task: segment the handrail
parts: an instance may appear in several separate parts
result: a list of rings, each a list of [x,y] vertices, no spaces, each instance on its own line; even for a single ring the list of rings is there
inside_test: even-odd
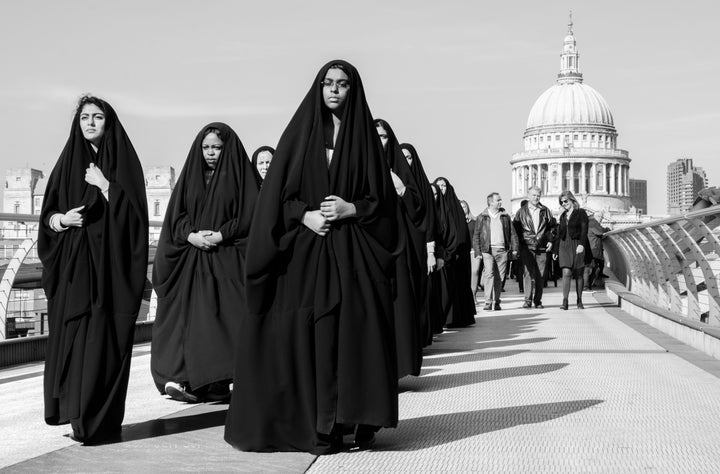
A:
[[[605,251],[612,271],[628,289],[648,302],[672,312],[709,325],[720,327],[720,252],[720,204],[680,215],[614,230],[605,234],[606,240]]]

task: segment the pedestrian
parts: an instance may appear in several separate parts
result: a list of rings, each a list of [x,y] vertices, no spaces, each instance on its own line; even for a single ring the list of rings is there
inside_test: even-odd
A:
[[[496,310],[501,310],[501,298],[502,286],[506,273],[507,264],[510,256],[517,259],[518,251],[518,239],[512,223],[512,219],[502,206],[502,200],[500,194],[492,191],[487,197],[488,207],[478,216],[473,237],[473,247],[476,255],[480,255],[484,266],[483,277],[485,292],[485,303],[483,310],[487,311]]]
[[[357,69],[343,60],[332,61],[322,67],[279,141],[273,158],[272,173],[267,173],[251,225],[247,264],[247,298],[250,315],[242,320],[236,344],[234,387],[225,428],[225,439],[238,449],[252,451],[307,451],[320,455],[342,450],[344,430],[355,425],[355,447],[369,449],[379,428],[398,425],[398,388],[391,279],[394,274],[394,260],[400,240],[396,218],[397,195]]]
[[[416,184],[420,189],[425,208],[425,215],[421,225],[425,233],[423,239],[425,243],[424,262],[426,271],[422,272],[420,286],[418,301],[423,302],[420,306],[420,331],[424,346],[432,344],[431,305],[432,276],[436,271],[438,262],[436,257],[441,251],[440,243],[436,243],[437,225],[434,194],[417,151],[413,145],[408,143],[404,143],[400,146],[412,173]]]
[[[448,223],[446,217],[445,202],[442,198],[442,193],[440,189],[435,183],[430,183],[435,205],[436,224],[435,228],[434,247],[436,262],[435,270],[430,275],[429,290],[429,316],[432,335],[442,334],[447,317],[452,305],[451,292],[452,284],[448,279],[448,275],[453,276],[444,270],[446,261],[451,260],[445,245],[445,240],[449,238]]]
[[[562,280],[563,300],[560,309],[567,310],[571,279],[575,280],[576,285],[577,309],[585,309],[581,298],[584,285],[584,269],[590,258],[590,252],[586,250],[589,246],[588,241],[588,217],[586,211],[582,209],[571,191],[565,189],[558,198],[560,204],[564,210],[560,216],[557,238],[554,243],[553,252],[553,258],[558,260],[559,266],[562,271]]]
[[[252,164],[257,170],[261,179],[264,180],[269,169],[275,150],[270,146],[261,146],[253,153],[252,158]]]
[[[535,308],[543,309],[542,298],[544,286],[544,278],[548,252],[552,251],[553,233],[555,220],[549,209],[540,202],[541,192],[540,187],[533,186],[528,189],[528,201],[520,207],[515,216],[513,221],[519,242],[520,256],[524,270],[523,282],[524,298],[523,308],[532,308],[534,303]]]
[[[148,250],[148,220],[144,176],[137,154],[114,110],[106,101],[86,94],[79,100],[68,139],[49,178],[43,201],[38,234],[38,253],[43,266],[42,284],[47,297],[49,330],[44,375],[45,420],[49,425],[71,424],[73,439],[89,444],[105,441],[120,433],[124,414],[135,326],[146,281]]]
[[[471,290],[473,298],[476,303],[478,302],[476,295],[479,283],[479,276],[481,272],[483,262],[481,256],[475,253],[475,249],[471,245]],[[471,239],[475,232],[477,218],[472,213],[468,204],[465,200],[460,200],[468,227],[469,234]]]
[[[603,244],[604,234],[611,230],[607,227],[603,227],[602,224],[605,214],[604,210],[600,210],[593,213],[589,213],[588,230],[588,240],[590,247],[590,251],[592,254],[592,262],[586,268],[587,290],[592,289],[595,283],[602,282],[604,265],[604,251]]]
[[[395,290],[394,305],[395,332],[398,361],[398,378],[408,375],[419,376],[422,364],[421,308],[426,276],[426,265],[425,221],[426,207],[423,197],[394,132],[388,122],[382,119],[375,119],[374,123],[384,149],[386,159],[398,198],[397,220],[406,238],[403,243],[395,265],[394,286]]]
[[[444,293],[443,298],[447,298],[450,304],[446,319],[446,325],[450,328],[466,327],[475,323],[474,317],[476,313],[475,301],[470,289],[471,271],[470,250],[472,246],[471,239],[462,207],[453,187],[447,178],[441,177],[434,180],[441,192],[439,198],[444,201],[444,213],[441,217],[445,222],[446,235],[445,244],[447,259],[443,268],[446,275],[447,284],[443,286]]]
[[[233,351],[245,302],[244,273],[248,233],[259,188],[259,175],[252,165],[238,136],[227,124],[215,122],[204,126],[195,137],[169,202],[159,239],[153,267],[153,286],[157,294],[157,311],[152,331],[151,372],[158,390],[176,400],[191,403],[202,401],[221,401],[229,399],[234,366]]]

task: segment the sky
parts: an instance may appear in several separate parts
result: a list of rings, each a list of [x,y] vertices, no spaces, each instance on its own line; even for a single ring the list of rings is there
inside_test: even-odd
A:
[[[26,0],[0,3],[0,169],[30,166],[49,174],[68,137],[75,103],[84,92],[101,96],[114,106],[144,166],[173,166],[179,174],[195,134],[210,121],[225,121],[238,133],[249,155],[260,145],[275,145],[323,63],[342,58],[358,67],[373,115],[388,120],[400,141],[414,143],[430,178],[445,175],[476,215],[485,205],[485,195],[496,190],[510,205],[511,154],[522,151],[522,138],[529,112],[536,99],[555,82],[571,9],[584,80],[606,99],[614,116],[619,148],[630,151],[630,178],[648,180],[648,213],[660,215],[666,213],[665,170],[674,159],[689,157],[706,170],[710,185],[720,185],[720,50],[720,5],[711,1],[686,0],[671,7],[652,1],[530,1],[488,2],[450,0],[280,1],[245,1],[125,0],[121,2]]]

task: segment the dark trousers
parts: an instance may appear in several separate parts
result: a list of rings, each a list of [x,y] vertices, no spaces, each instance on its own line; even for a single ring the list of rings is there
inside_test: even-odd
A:
[[[544,250],[538,252],[527,249],[522,249],[521,253],[524,269],[523,285],[524,289],[524,298],[526,303],[533,303],[537,305],[541,304],[544,285],[544,277],[547,258],[547,254]]]

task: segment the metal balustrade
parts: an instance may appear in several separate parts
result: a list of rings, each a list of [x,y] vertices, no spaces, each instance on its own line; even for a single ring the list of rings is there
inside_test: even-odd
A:
[[[611,231],[606,234],[605,245],[606,258],[613,273],[627,288],[650,304],[698,322],[720,327],[720,291],[717,283],[720,273],[720,205],[715,205],[701,210],[689,212],[681,216],[659,220],[644,224]]]
[[[47,335],[47,302],[41,284],[42,267],[37,256],[36,246],[37,242],[38,215],[0,213],[0,245],[4,251],[0,269],[0,342],[13,339]],[[148,277],[154,260],[154,252],[162,223],[158,221],[150,221],[150,242],[151,246],[148,264]],[[153,306],[154,291],[152,297],[148,294],[143,303],[144,307]],[[148,314],[148,308],[143,308],[140,314]],[[140,318],[138,324],[143,322]]]

